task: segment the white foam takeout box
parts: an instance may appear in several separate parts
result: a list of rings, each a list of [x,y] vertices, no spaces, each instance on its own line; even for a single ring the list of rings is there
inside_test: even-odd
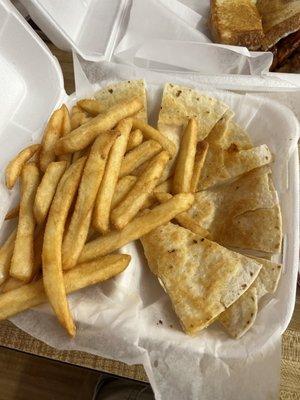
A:
[[[0,101],[0,150],[1,184],[0,223],[3,224],[5,214],[14,199],[15,193],[10,194],[4,187],[4,168],[8,161],[23,147],[39,138],[51,111],[62,103],[72,104],[76,99],[76,94],[69,98],[64,89],[62,72],[56,59],[39,37],[8,0],[0,0],[0,80],[1,84]],[[215,95],[226,101],[240,105],[238,110],[251,113],[254,109],[257,102],[264,117],[260,124],[260,132],[256,133],[254,119],[248,118],[249,131],[256,144],[260,144],[261,138],[274,151],[278,161],[274,168],[275,184],[279,192],[283,214],[284,235],[283,252],[279,259],[284,263],[285,267],[276,298],[281,305],[280,309],[277,334],[281,335],[286,328],[292,315],[294,306],[298,265],[299,231],[299,205],[298,152],[296,143],[299,135],[299,124],[292,112],[284,106],[268,98],[260,99],[253,97],[248,106],[246,98],[243,108],[244,96],[227,92]],[[85,59],[92,61],[109,60],[120,37],[130,2],[126,0],[120,1],[104,0],[100,2],[75,0],[70,7],[70,2],[30,0],[27,5],[32,15],[36,14],[53,40],[63,48],[72,48]],[[145,74],[152,93],[167,79],[166,75],[151,75],[148,70]],[[105,11],[112,18],[107,18],[107,26],[97,26],[98,15]],[[280,147],[287,149],[286,142],[290,139],[294,145],[291,151],[280,155]],[[239,77],[234,77],[235,89],[239,90]],[[256,349],[255,341],[249,347],[253,353]],[[223,77],[217,77],[219,86]],[[134,73],[137,78],[142,71]],[[152,333],[149,329],[145,337]],[[263,87],[259,86],[258,90],[263,91]],[[58,26],[63,23],[64,29]]]

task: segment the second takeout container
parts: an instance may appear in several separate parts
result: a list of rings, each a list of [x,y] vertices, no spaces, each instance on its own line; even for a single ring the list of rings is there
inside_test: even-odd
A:
[[[0,162],[2,171],[8,160],[12,158],[20,148],[40,137],[46,121],[51,111],[64,101],[75,101],[76,95],[69,99],[64,89],[61,69],[56,59],[38,36],[16,10],[8,0],[0,0],[0,25],[2,29],[0,35],[0,75],[2,85],[0,95]],[[282,260],[287,266],[280,284],[278,295],[282,300],[286,295],[287,301],[283,305],[285,317],[276,331],[276,320],[273,321],[275,333],[279,336],[287,326],[293,311],[298,263],[299,233],[299,204],[298,151],[296,146],[288,162],[287,175],[282,177],[277,170],[280,181],[275,182],[281,198],[285,231]],[[56,26],[57,10],[61,2],[48,1],[48,7],[52,6],[52,15],[41,8],[32,8],[31,13],[37,12],[52,33],[57,35],[56,41],[63,47],[71,46],[84,58],[97,61],[111,55],[120,34],[129,2],[125,1],[118,2],[108,1],[102,4],[113,4],[112,11],[118,20],[118,27],[108,19],[107,39],[106,44],[95,48],[90,44],[98,42],[97,24],[89,24],[93,32],[85,32],[86,27],[81,26],[81,35],[87,39],[79,41],[80,34],[72,29],[72,18],[70,18],[68,30],[64,33]],[[276,121],[277,130],[282,132],[281,140],[288,140],[290,134],[295,142],[299,134],[299,125],[291,111],[269,99],[261,100],[257,99],[258,104],[263,107],[265,117],[262,129],[269,132],[270,124]],[[84,342],[84,328],[79,342],[71,342],[59,333],[60,348],[71,348],[83,350],[133,363],[142,362],[138,355],[132,358],[122,357],[122,351],[126,351],[126,340],[123,347],[112,354],[97,352],[96,343],[90,341]],[[147,71],[140,70],[134,74],[137,78],[144,75],[152,85],[159,85],[163,80],[170,79],[184,82],[184,76],[175,78],[173,74],[163,76]],[[1,191],[0,218],[1,225],[11,200],[2,183]],[[232,88],[237,90],[246,88],[239,76],[232,77]],[[96,1],[82,2],[78,0],[74,4],[74,8],[83,6],[96,7]],[[47,327],[35,331],[37,337],[46,340]],[[64,21],[68,21],[68,12],[76,12],[69,9],[68,2],[64,2]],[[26,325],[26,318],[15,318],[14,322],[25,329]],[[82,19],[82,24],[89,19],[90,10],[78,14]],[[145,359],[144,365],[151,381],[150,359]],[[206,77],[203,82],[210,83],[217,79],[222,84],[222,77],[212,78]],[[150,320],[149,331],[144,332],[143,340],[147,342],[152,329]],[[258,350],[252,342],[250,347],[253,354]],[[31,329],[38,329],[36,325],[27,328],[29,333]],[[181,332],[178,332],[178,343],[182,339]],[[237,349],[235,357],[238,358],[242,356]],[[31,0],[31,5],[40,3],[36,0]],[[262,89],[262,82],[254,87]],[[272,137],[267,144],[272,148]],[[80,302],[76,303],[80,314]],[[259,144],[259,139],[254,137],[256,144]],[[247,107],[241,107],[240,111],[247,110]],[[162,336],[169,334],[167,329]],[[259,342],[262,347],[267,343]],[[229,92],[227,101],[231,101]],[[251,132],[251,121],[248,126]],[[65,41],[69,34],[70,40]],[[84,42],[88,46],[81,46]],[[227,77],[223,82],[228,82]],[[117,321],[121,318],[118,314]],[[97,328],[94,333],[96,338]],[[238,343],[235,347],[240,348]]]

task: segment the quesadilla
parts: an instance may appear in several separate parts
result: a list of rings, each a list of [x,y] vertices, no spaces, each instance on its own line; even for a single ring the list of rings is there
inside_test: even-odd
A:
[[[205,140],[209,145],[208,151],[199,182],[198,186],[198,190],[203,190],[221,184],[225,183],[251,170],[269,163],[272,161],[271,153],[266,145],[254,147],[247,133],[240,127],[232,121],[233,114],[232,110],[228,110],[223,117],[219,120]]]
[[[282,271],[282,266],[265,259],[259,258],[253,258],[262,265],[261,269],[258,276],[252,285],[239,299],[220,315],[219,320],[228,334],[237,339],[243,336],[253,325],[257,316],[259,300],[266,294],[272,294],[276,291]]]
[[[212,239],[213,240],[225,246],[254,250],[270,253],[276,253],[280,252],[282,237],[282,224],[278,196],[273,184],[271,176],[271,170],[267,167],[254,170],[234,181],[225,185],[202,191],[195,194],[195,201],[188,213],[191,217],[195,219],[199,225],[208,230]]]
[[[104,113],[110,108],[129,99],[137,97],[141,98],[144,106],[136,115],[136,117],[141,119],[147,123],[147,101],[145,81],[143,80],[130,80],[128,81],[122,81],[117,83],[111,84],[100,90],[95,94],[95,98],[100,101],[103,108]]]
[[[186,126],[190,118],[195,118],[198,126],[198,141],[205,139],[214,126],[221,118],[228,109],[228,106],[215,98],[210,97],[190,88],[169,83],[167,83],[164,88],[160,112],[158,122],[158,129],[172,140],[178,147],[180,142],[181,135],[183,130]]]
[[[141,239],[146,257],[150,268],[157,277],[170,298],[175,312],[179,318],[185,332],[192,335],[211,324],[221,313],[238,299],[250,286],[258,275],[262,265],[255,260],[229,250],[186,229],[172,223],[169,223],[152,231]]]

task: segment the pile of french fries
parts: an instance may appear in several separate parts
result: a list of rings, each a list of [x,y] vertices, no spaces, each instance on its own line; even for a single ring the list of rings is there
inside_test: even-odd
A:
[[[76,329],[69,307],[66,294],[81,288],[104,281],[123,271],[130,263],[130,256],[122,254],[111,254],[129,242],[136,240],[157,227],[174,219],[181,225],[205,237],[209,233],[192,220],[186,212],[191,207],[208,147],[205,142],[197,143],[197,125],[194,119],[190,120],[183,134],[173,176],[171,165],[177,151],[174,143],[156,129],[134,116],[144,107],[139,98],[134,98],[111,108],[104,113],[100,102],[94,99],[85,99],[78,102],[71,111],[64,105],[52,114],[45,129],[41,144],[33,144],[21,151],[8,165],[5,172],[7,189],[12,189],[20,179],[20,204],[8,212],[6,219],[18,219],[17,226],[0,249],[0,319],[4,319],[48,300],[61,324],[71,336],[75,335]]]

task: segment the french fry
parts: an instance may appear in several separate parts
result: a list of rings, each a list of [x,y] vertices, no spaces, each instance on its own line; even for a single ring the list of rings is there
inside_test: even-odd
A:
[[[27,284],[23,281],[19,280],[12,277],[9,277],[4,283],[1,287],[1,292],[4,293],[5,293],[18,288]]]
[[[0,252],[0,285],[8,278],[11,261],[13,253],[15,240],[16,238],[17,229],[14,229],[2,246],[1,245]]]
[[[109,255],[101,259],[95,260],[89,263],[82,264],[77,266],[63,275],[63,283],[66,289],[66,293],[70,293],[88,286],[96,284],[107,280],[115,276],[125,270],[130,261],[130,256],[121,254],[116,254],[112,255]],[[43,280],[42,279],[23,286],[19,288],[0,295],[0,320],[6,319],[20,312],[36,306],[47,301],[47,296],[44,289]]]
[[[62,177],[59,183],[52,203],[50,208],[44,235],[44,240],[42,253],[43,275],[43,280],[46,294],[52,307],[60,322],[67,330],[70,336],[74,336],[76,329],[69,308],[67,300],[62,271],[62,242],[65,224],[68,214],[70,208],[77,191],[86,159],[82,158],[68,168]]]
[[[128,140],[127,147],[126,152],[127,152],[133,149],[139,145],[143,142],[143,135],[140,129],[136,129],[132,131],[131,132]]]
[[[110,253],[133,241],[138,239],[157,227],[167,223],[171,220],[178,214],[189,209],[194,201],[194,196],[191,194],[178,194],[166,202],[155,207],[151,210],[146,210],[142,215],[135,218],[121,231],[113,231],[90,242],[85,245],[79,258],[79,262],[85,262]]]
[[[61,135],[64,136],[70,133],[72,129],[71,124],[71,120],[69,111],[65,104],[62,106],[63,114],[63,118],[61,130]],[[58,156],[58,160],[61,161],[66,161],[68,166],[71,164],[72,160],[72,155],[70,154],[65,154]]]
[[[132,115],[138,112],[143,106],[142,101],[138,98],[134,98],[131,100],[117,104],[109,109],[106,113],[99,115],[73,131],[70,134],[63,137],[57,142],[55,148],[56,154],[72,153],[85,148],[97,137],[100,132],[111,130],[119,121]]]
[[[129,136],[132,126],[132,120],[128,118],[119,122],[116,129],[121,134],[116,140],[110,152],[101,184],[97,196],[93,213],[93,227],[100,232],[105,233],[109,230],[109,222],[112,199],[118,179],[123,157],[125,153]]]
[[[87,113],[79,108],[78,106],[73,106],[72,110],[71,111],[70,121],[71,123],[71,130],[74,130],[83,125],[92,119],[93,118],[89,117]]]
[[[88,234],[92,213],[97,195],[100,185],[104,178],[104,173],[108,158],[109,152],[119,138],[118,133],[103,133],[97,138],[92,146],[84,168],[79,188],[74,211],[72,215],[71,220],[64,238],[62,248],[62,262],[65,269],[71,268],[75,265],[85,243]]]
[[[32,158],[36,152],[40,149],[41,145],[39,144],[35,144],[29,146],[21,151],[14,159],[10,161],[6,168],[5,173],[6,185],[8,189],[12,189],[21,173],[22,169],[26,162]]]
[[[64,112],[62,107],[59,109],[54,111],[52,115],[49,120],[44,133],[42,141],[42,147],[40,153],[39,160],[39,164],[41,171],[45,172],[47,167],[49,163],[55,160],[55,154],[54,150],[55,144],[62,134],[62,127],[64,116]]]
[[[10,220],[18,217],[19,213],[19,210],[20,206],[18,203],[18,205],[14,207],[8,211],[5,217],[5,220]]]
[[[202,170],[206,157],[209,146],[209,144],[205,141],[199,141],[197,145],[195,159],[194,164],[193,173],[191,181],[190,191],[194,194],[197,190],[198,185]]]
[[[187,212],[183,212],[179,214],[174,218],[178,223],[178,224],[194,233],[206,238],[210,236],[209,232],[199,224],[192,218],[191,218]],[[155,195],[158,200],[162,203],[166,202],[172,198],[172,195],[168,193],[158,192]]]
[[[162,150],[161,145],[157,142],[153,140],[149,140],[144,142],[126,154],[123,160],[120,171],[120,177],[128,175],[138,167],[155,156]]]
[[[111,205],[111,209],[114,209],[124,198],[131,189],[135,183],[137,179],[137,177],[131,175],[127,175],[120,179],[119,180],[116,185],[114,194],[112,200]]]
[[[162,173],[164,168],[170,157],[169,153],[167,151],[163,151],[155,156],[149,167],[137,180],[134,186],[119,205],[111,212],[111,220],[114,226],[118,229],[124,228],[134,217],[142,207],[144,203],[155,187]]]
[[[56,162],[52,162],[48,165],[37,190],[36,195],[34,202],[34,215],[36,220],[38,224],[42,224],[46,218],[58,184],[67,167],[67,161],[60,161]]]
[[[162,148],[169,152],[170,156],[173,157],[176,153],[176,147],[174,143],[164,135],[156,129],[139,119],[135,118],[133,118],[133,128],[141,130],[145,139],[151,139],[156,141],[161,144]]]
[[[11,262],[10,275],[15,278],[27,282],[32,279],[34,271],[34,233],[36,224],[33,211],[33,206],[36,193],[40,180],[40,173],[36,163],[28,163],[23,168],[21,175],[21,192],[19,218],[15,243],[14,250]]]
[[[104,111],[104,109],[99,101],[95,99],[83,99],[77,102],[77,106],[89,114],[93,116],[96,116]]]
[[[186,193],[190,192],[191,182],[193,171],[196,151],[197,139],[197,124],[196,120],[192,118],[189,121],[186,128],[183,133],[175,167],[175,171],[173,181],[173,193]]]
[[[155,188],[153,192],[156,193],[162,193],[160,192],[166,193],[170,193],[172,189],[172,186],[173,182],[172,178],[169,178],[157,186]]]

